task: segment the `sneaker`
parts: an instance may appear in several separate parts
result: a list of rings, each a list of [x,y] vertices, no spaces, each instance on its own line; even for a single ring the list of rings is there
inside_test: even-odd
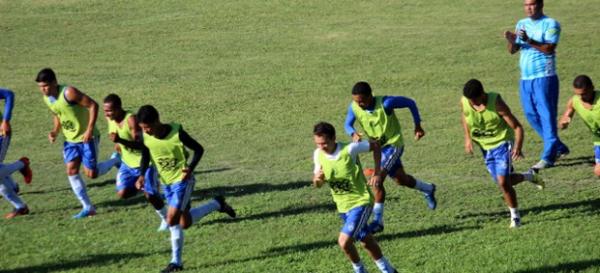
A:
[[[537,172],[533,171],[532,174],[532,179],[530,182],[534,184],[535,184],[538,189],[543,190],[545,187],[545,182],[540,176]]]
[[[553,164],[544,160],[540,160],[540,161],[531,167],[531,169],[536,170],[536,171],[539,170],[548,168],[553,167]]]
[[[92,209],[83,209],[77,214],[72,217],[74,219],[82,219],[88,217],[90,217],[96,215],[96,212],[94,208],[90,208]]]
[[[26,207],[19,209],[15,209],[11,212],[5,215],[6,220],[7,219],[11,219],[17,216],[19,216],[29,214],[29,210],[28,207]]]
[[[24,181],[26,184],[30,184],[32,180],[32,171],[30,167],[30,161],[27,157],[23,157],[19,159],[19,160],[23,162],[24,166],[23,168],[19,170],[23,176],[24,177]]]
[[[157,232],[163,232],[168,230],[169,226],[165,220],[161,220],[161,223],[158,229],[157,228]]]
[[[555,157],[557,160],[562,158],[565,157],[570,154],[570,150],[569,149],[566,145],[562,144],[564,145],[563,148],[558,150]]]
[[[374,234],[382,232],[384,230],[384,226],[382,223],[374,221],[370,225],[369,223],[368,229],[372,235],[373,234]]]
[[[110,159],[112,159],[117,158],[118,160],[118,161],[115,165],[116,168],[119,169],[121,165],[122,160],[121,159],[121,154],[117,152],[113,152],[110,157]]]
[[[164,273],[175,272],[182,271],[184,269],[182,265],[178,265],[174,263],[169,263],[166,268],[159,272]]]
[[[510,228],[518,228],[522,225],[521,224],[520,218],[513,218],[511,219]]]
[[[375,170],[372,168],[366,168],[363,170],[363,174],[367,177],[370,177],[374,175],[375,174]]]
[[[220,207],[221,208],[217,211],[228,214],[231,218],[235,218],[236,217],[236,213],[232,207],[228,204],[226,202],[224,197],[222,196],[217,196],[213,198],[219,203]]]
[[[429,193],[424,193],[424,197],[426,200],[428,206],[430,210],[435,210],[437,206],[437,201],[435,197],[436,185],[434,184],[432,184],[432,191]]]

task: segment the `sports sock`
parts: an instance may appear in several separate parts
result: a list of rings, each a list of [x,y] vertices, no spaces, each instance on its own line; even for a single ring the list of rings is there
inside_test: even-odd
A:
[[[14,183],[10,177],[5,177],[0,184],[0,195],[7,200],[17,209],[25,208],[27,206],[26,205],[18,195],[14,192],[12,183]]]
[[[430,193],[433,191],[433,185],[429,183],[427,183],[418,179],[416,179],[415,188],[421,191],[421,192],[429,194]]]
[[[120,159],[116,157],[105,161],[98,163],[96,168],[99,176],[103,175],[109,172],[120,160]]]
[[[519,216],[518,208],[511,208],[509,207],[510,212],[511,216],[511,219],[519,218],[520,220],[520,214]]]
[[[178,265],[182,265],[182,251],[183,247],[184,237],[183,231],[179,224],[174,226],[170,226],[169,228],[171,235],[172,254],[172,258],[171,263],[177,264]]]
[[[374,218],[373,220],[378,223],[383,224],[383,223],[384,203],[375,203],[373,209]]]
[[[79,174],[76,175],[68,176],[69,181],[73,191],[76,196],[79,200],[83,206],[83,209],[89,209],[93,208],[93,206],[87,194],[86,187],[85,183]]]
[[[368,273],[368,272],[364,266],[364,265],[361,260],[357,263],[352,263],[353,268],[355,273]]]
[[[529,172],[520,173],[523,175],[525,181],[532,181],[533,179],[533,173]]]
[[[0,177],[4,177],[8,176],[17,171],[21,169],[25,166],[23,162],[19,160],[9,164],[0,164]]]
[[[212,199],[212,200],[198,207],[191,209],[190,212],[192,220],[192,224],[196,223],[198,220],[210,213],[221,208],[219,204],[216,200]]]
[[[166,215],[167,213],[166,206],[165,206],[159,210],[155,210],[157,214],[158,214],[161,219],[161,220],[166,221]]]
[[[379,269],[382,273],[394,273],[395,271],[395,270],[389,262],[383,255],[380,259],[375,261],[376,264]]]

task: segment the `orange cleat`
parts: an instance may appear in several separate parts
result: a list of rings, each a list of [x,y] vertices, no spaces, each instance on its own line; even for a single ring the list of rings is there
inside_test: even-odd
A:
[[[365,168],[363,171],[364,175],[368,177],[373,176],[375,174],[375,170],[372,168]]]
[[[30,162],[29,158],[25,157],[20,158],[22,159],[18,159],[24,163],[24,166],[20,171],[24,178],[24,182],[29,185],[32,181],[32,171],[30,167]]]
[[[17,217],[15,216],[19,216],[29,214],[29,210],[28,207],[26,207],[19,209],[15,209],[11,212],[5,215],[6,220],[7,219],[11,219]]]

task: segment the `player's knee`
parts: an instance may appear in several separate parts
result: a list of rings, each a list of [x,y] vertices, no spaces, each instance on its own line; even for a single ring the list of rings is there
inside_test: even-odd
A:
[[[126,199],[128,196],[125,189],[123,190],[117,191],[117,196],[121,199]]]
[[[596,167],[594,169],[594,175],[599,178],[600,178],[600,165],[596,165]]]
[[[341,248],[345,250],[349,249],[353,242],[352,238],[344,234],[341,234],[338,239],[338,243]]]

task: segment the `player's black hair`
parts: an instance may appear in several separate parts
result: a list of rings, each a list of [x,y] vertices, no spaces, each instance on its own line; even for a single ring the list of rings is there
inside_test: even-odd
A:
[[[360,81],[362,82],[358,82],[353,86],[352,91],[352,95],[359,95],[368,96],[372,96],[372,90],[369,84],[366,82]]]
[[[594,86],[592,81],[590,77],[586,75],[580,75],[576,77],[573,82],[573,87],[579,89],[583,89],[587,90],[590,89],[594,89]]]
[[[466,98],[471,99],[472,99],[476,98],[480,96],[484,93],[484,89],[482,84],[479,80],[475,79],[471,79],[465,84],[463,90],[463,94]]]
[[[329,123],[325,122],[319,122],[314,126],[313,133],[314,135],[328,138],[329,139],[334,139],[336,136],[336,134],[334,126]]]
[[[38,72],[35,82],[40,82],[51,83],[56,81],[56,76],[54,72],[51,68],[45,68]]]
[[[536,0],[536,4],[543,6],[544,4],[544,0]]]
[[[120,98],[117,94],[111,93],[104,98],[103,102],[112,104],[113,107],[121,109],[120,108],[122,107],[122,103]]]
[[[145,105],[141,107],[140,108],[136,114],[139,123],[151,124],[159,121],[159,114],[157,110],[151,105]]]

